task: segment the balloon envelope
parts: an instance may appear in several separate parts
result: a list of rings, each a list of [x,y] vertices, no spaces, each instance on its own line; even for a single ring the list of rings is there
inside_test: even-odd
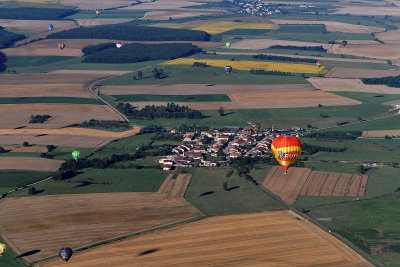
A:
[[[102,12],[100,10],[96,10],[96,14],[98,15]]]
[[[119,48],[123,47],[122,46],[122,43],[118,42],[117,44],[116,42],[116,47]]]
[[[342,43],[343,46],[346,46],[347,45],[347,41],[345,40],[343,40]]]
[[[68,261],[71,257],[73,253],[72,249],[69,247],[64,247],[60,249],[59,254],[59,255],[64,262],[67,263]]]
[[[297,159],[299,157],[302,150],[302,145],[299,139],[293,136],[287,135],[282,135],[284,136],[279,136],[274,139],[271,145],[271,149],[274,154],[274,156],[281,166],[287,170]]]
[[[81,153],[79,153],[81,152],[76,150],[72,152],[72,157],[77,161],[79,158]]]
[[[232,67],[230,66],[226,66],[225,68],[225,72],[228,74],[232,71]]]
[[[0,243],[0,256],[1,256],[5,253],[6,249],[6,245],[4,243]]]
[[[252,132],[255,134],[257,134],[259,130],[260,126],[261,125],[257,123],[253,123],[252,126]]]
[[[231,45],[231,43],[230,42],[226,42],[226,46],[228,49]]]
[[[58,46],[59,49],[62,50],[65,48],[65,44],[63,43],[59,43]]]
[[[316,63],[317,66],[320,67],[322,66],[322,61],[318,60]]]
[[[53,25],[51,24],[49,24],[48,27],[49,30],[52,30],[53,29]]]

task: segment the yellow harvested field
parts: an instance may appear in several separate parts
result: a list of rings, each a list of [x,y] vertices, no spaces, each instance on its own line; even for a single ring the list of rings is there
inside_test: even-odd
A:
[[[367,131],[363,131],[361,137],[364,138],[383,138],[386,136],[396,136],[396,137],[400,136],[400,130],[398,129],[396,130],[383,130]]]
[[[84,136],[99,137],[118,138],[122,138],[131,136],[136,134],[140,132],[140,126],[136,126],[129,130],[122,132],[115,132],[99,130],[82,128],[76,127],[71,127],[59,129],[24,129],[26,128],[20,129],[0,129],[0,134],[19,135],[23,134],[32,135],[71,135]]]
[[[64,161],[62,160],[56,160],[44,158],[28,157],[0,157],[0,169],[20,170],[24,170],[47,171],[54,171],[58,170],[61,165]],[[1,229],[1,223],[0,226]]]
[[[245,23],[235,22],[225,21],[221,21],[203,25],[198,27],[192,28],[192,30],[199,30],[204,31],[210,34],[217,34],[221,33],[235,29],[275,29],[278,27],[274,24],[260,23]]]
[[[26,152],[43,153],[47,153],[48,151],[49,150],[45,147],[31,146],[27,147],[19,146],[5,146],[3,147],[6,151],[7,150],[10,152]]]
[[[325,77],[328,78],[373,78],[391,76],[395,76],[400,75],[400,70],[385,70],[363,69],[349,68],[339,67],[333,67],[326,73]]]
[[[374,266],[367,261],[354,251],[331,235],[290,211],[279,211],[209,217],[195,222],[131,238],[85,251],[75,253],[68,263],[68,267],[94,267],[111,265],[120,267],[141,266],[263,266],[366,266]],[[56,267],[61,265],[59,258],[36,264],[35,267]]]
[[[254,61],[240,60],[242,61],[220,60],[199,59],[189,58],[180,58],[178,59],[172,60],[162,64],[165,65],[173,65],[177,64],[186,65],[191,65],[195,62],[205,62],[207,65],[219,67],[232,66],[233,69],[242,70],[249,70],[253,69],[257,70],[276,71],[296,73],[310,73],[319,74],[317,73],[325,74],[328,69],[324,67],[319,67],[315,65],[298,64],[288,63],[270,62]]]
[[[371,93],[394,94],[400,94],[400,89],[398,88],[391,87],[384,85],[371,85],[365,84],[359,79],[330,78],[325,78],[313,77],[306,79],[316,88],[325,91],[343,91],[366,92]]]

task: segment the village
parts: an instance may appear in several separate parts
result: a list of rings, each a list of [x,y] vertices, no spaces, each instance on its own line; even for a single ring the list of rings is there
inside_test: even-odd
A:
[[[273,14],[278,14],[282,12],[276,7],[278,6],[275,5],[267,5],[265,4],[261,1],[252,1],[244,2],[236,0],[230,0],[231,3],[240,7],[240,9],[236,12],[239,14],[250,14],[258,16],[265,16]]]
[[[278,136],[284,134],[290,134],[298,137],[302,135],[302,128],[295,128],[285,131],[277,131],[273,129],[259,129],[259,124],[254,124],[253,127],[225,127],[223,131],[215,129],[210,131],[188,132],[184,133],[181,144],[172,149],[173,154],[160,159],[159,163],[163,164],[163,170],[171,170],[177,167],[192,167],[196,166],[205,167],[214,167],[226,164],[230,159],[246,157],[273,157],[271,146],[272,141]],[[171,129],[170,134],[178,134],[177,129]]]

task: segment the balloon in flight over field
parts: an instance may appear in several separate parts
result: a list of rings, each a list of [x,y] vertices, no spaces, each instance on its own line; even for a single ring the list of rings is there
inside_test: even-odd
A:
[[[226,42],[226,44],[225,44],[227,48],[230,48],[231,44],[230,42]]]
[[[53,25],[51,24],[49,24],[48,27],[49,30],[53,30]]]
[[[96,10],[96,15],[100,15],[101,11],[100,10]]]
[[[322,66],[322,61],[318,60],[316,63],[317,66],[320,67]]]
[[[343,40],[342,43],[343,46],[346,46],[348,42],[345,40]]]
[[[285,175],[288,169],[299,157],[302,150],[302,145],[299,139],[294,136],[288,135],[283,135],[275,138],[271,145],[271,149],[273,152],[276,159],[285,170]]]
[[[65,44],[64,43],[60,43],[59,42],[58,47],[61,51],[64,50],[65,46]]]
[[[230,74],[232,70],[232,67],[230,66],[226,66],[225,68],[225,72],[228,74]]]
[[[6,245],[4,243],[0,243],[0,257],[5,253],[6,249]]]
[[[260,128],[260,124],[258,123],[253,123],[252,126],[251,130],[252,129],[253,134],[257,134]]]
[[[75,150],[75,151],[72,152],[72,157],[77,161],[79,158],[81,154],[80,151]]]
[[[59,254],[59,255],[64,262],[66,265],[68,261],[71,257],[73,253],[72,249],[69,247],[64,247],[60,249]]]
[[[122,44],[123,43],[120,42],[116,43],[116,47],[119,48],[123,47],[122,46]]]

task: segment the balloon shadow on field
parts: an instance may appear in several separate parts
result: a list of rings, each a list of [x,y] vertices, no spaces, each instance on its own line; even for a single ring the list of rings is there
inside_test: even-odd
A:
[[[200,195],[200,196],[204,196],[213,194],[215,192],[213,191],[208,191],[206,192],[205,192],[201,194]]]
[[[153,253],[154,253],[160,250],[161,249],[156,248],[154,249],[152,249],[140,252],[138,255],[139,256],[147,255]]]
[[[21,258],[26,256],[30,256],[38,253],[42,250],[38,250],[36,249],[37,250],[33,250],[25,252],[17,256],[16,258]]]

